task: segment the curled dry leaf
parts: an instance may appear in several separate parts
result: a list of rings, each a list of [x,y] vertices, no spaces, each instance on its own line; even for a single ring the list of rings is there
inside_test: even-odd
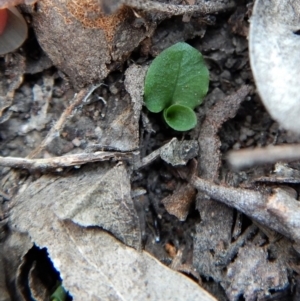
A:
[[[299,50],[300,46],[299,26],[300,22],[300,5],[299,1],[288,0],[280,1],[282,0],[270,1],[258,0],[255,4],[251,21],[249,42],[251,66],[259,93],[265,106],[273,118],[281,124],[284,128],[300,133],[300,103],[299,84],[300,62]]]
[[[27,38],[27,34],[28,30],[26,21],[23,17],[15,7],[11,7],[7,9],[0,10],[2,13],[0,17],[2,22],[2,29],[0,33],[0,55],[6,54],[10,52],[14,51],[22,45]],[[2,20],[5,18],[7,20]]]
[[[246,96],[251,93],[251,86],[244,85],[238,90],[234,93],[228,96],[223,100],[218,102],[211,108],[207,111],[206,117],[202,125],[198,141],[199,141],[200,152],[199,153],[199,173],[202,178],[211,179],[217,180],[218,176],[219,167],[221,166],[221,154],[220,150],[221,144],[220,138],[218,136],[218,132],[221,127],[226,121],[235,116],[239,108],[241,103],[245,100]]]
[[[30,239],[26,234],[15,231],[10,231],[6,237],[0,243],[0,301],[17,300],[23,300],[20,294],[20,288],[18,285],[19,269],[22,262],[24,256],[30,248],[32,248],[33,244]]]

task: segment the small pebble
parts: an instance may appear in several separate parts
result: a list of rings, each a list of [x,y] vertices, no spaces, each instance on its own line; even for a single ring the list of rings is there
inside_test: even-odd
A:
[[[81,145],[81,141],[77,138],[76,138],[72,140],[73,145],[77,147],[79,147]]]

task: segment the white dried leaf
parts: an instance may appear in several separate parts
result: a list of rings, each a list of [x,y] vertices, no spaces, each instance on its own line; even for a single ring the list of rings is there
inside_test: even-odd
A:
[[[23,190],[16,200],[16,204],[12,211],[11,218],[13,227],[21,232],[27,232],[33,241],[41,248],[46,247],[55,267],[59,270],[64,286],[76,300],[176,300],[186,300],[217,301],[190,279],[166,267],[145,252],[141,252],[126,246],[98,227],[83,227],[72,222],[70,218],[82,218],[84,214],[76,213],[85,208],[82,203],[76,201],[76,193],[71,193],[71,198],[56,185],[54,191],[51,191],[58,179],[52,181],[38,180],[29,185],[27,189]],[[120,183],[114,185],[115,194],[106,192],[111,190],[109,179],[118,178],[116,173],[120,173],[124,177],[125,166],[117,166],[109,171],[103,170],[98,178],[96,171],[92,177],[95,182],[101,180],[99,184],[102,188],[102,193],[118,200],[122,208],[124,204],[127,188]],[[86,195],[91,195],[91,199],[83,195],[87,207],[93,206],[95,213],[88,209],[86,213],[91,215],[93,220],[98,212],[101,213],[101,206],[97,210],[96,203],[91,200],[96,198],[97,194],[95,190],[86,187]],[[74,190],[82,191],[84,179],[78,182],[77,188],[72,187],[69,191]],[[114,220],[110,221],[119,226],[120,222],[117,216],[113,214]],[[62,206],[63,202],[72,202],[72,197],[75,205]],[[89,173],[80,177],[89,177]],[[124,196],[120,195],[119,191],[123,191]],[[71,214],[67,216],[69,207]],[[102,212],[101,216],[105,219]]]
[[[125,244],[138,248],[141,248],[141,235],[139,221],[131,197],[129,176],[124,165],[118,165],[112,168],[110,164],[101,164],[96,168],[92,168],[88,166],[82,167],[80,170],[61,177],[53,177],[53,175],[46,175],[30,184],[28,188],[20,193],[16,198],[17,203],[12,212],[12,220],[23,233],[27,231],[31,234],[30,229],[37,226],[41,229],[46,229],[52,221],[48,219],[48,215],[52,212],[55,216],[51,219],[71,220],[75,223],[85,227],[94,226],[100,227],[110,232]],[[48,232],[38,231],[39,235],[48,235]],[[55,232],[55,226],[51,229]]]
[[[300,133],[300,100],[299,85],[300,63],[299,48],[300,50],[300,37],[299,33],[300,25],[300,2],[292,0],[257,0],[254,7],[251,21],[249,42],[251,66],[259,93],[265,106],[273,118],[281,124],[285,128]]]
[[[75,300],[158,300],[184,300],[215,301],[215,299],[193,282],[186,277],[164,266],[146,252],[140,252],[123,245],[107,233],[96,228],[92,228],[84,229],[70,222],[61,222],[57,224],[60,230],[60,236],[58,240],[53,236],[53,242],[48,246],[48,250],[55,265],[62,273],[64,287],[69,290]]]

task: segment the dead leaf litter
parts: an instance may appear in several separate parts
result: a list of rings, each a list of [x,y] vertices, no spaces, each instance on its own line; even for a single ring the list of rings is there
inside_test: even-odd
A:
[[[287,0],[272,10],[272,16],[268,15],[261,1],[257,0],[250,30],[251,63],[256,80],[252,78],[247,40],[253,7],[252,1],[159,1],[122,0],[46,1],[0,1],[1,6],[20,4],[30,26],[30,37],[17,52],[0,57],[0,163],[1,167],[0,248],[0,301],[25,300],[32,296],[37,300],[47,300],[61,282],[68,293],[67,300],[190,300],[213,301],[295,300],[299,299],[300,230],[299,181],[298,145],[299,135],[282,128],[286,124],[265,104],[279,124],[270,117],[255,90],[256,83],[264,103],[272,85],[282,79],[282,75],[264,86],[260,80],[260,64],[268,62],[260,59],[257,41],[261,34],[254,27],[266,23],[265,31],[279,18],[282,30],[269,36],[272,42],[281,38],[289,19],[281,9],[288,6],[287,12],[297,11],[298,6]],[[151,60],[163,50],[180,41],[186,41],[202,52],[210,71],[210,90],[204,102],[197,110],[198,126],[189,132],[178,133],[168,128],[157,115],[147,112],[143,106],[144,77]],[[299,36],[297,29],[292,18],[293,39]],[[227,158],[232,162],[240,168],[232,170]]]

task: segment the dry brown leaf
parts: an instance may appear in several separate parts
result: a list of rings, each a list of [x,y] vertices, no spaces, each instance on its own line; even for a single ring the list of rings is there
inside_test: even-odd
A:
[[[173,192],[173,194],[163,199],[162,202],[164,205],[169,214],[173,214],[174,215],[181,221],[185,221],[189,212],[191,204],[195,201],[196,194],[196,190],[195,189],[192,185],[188,184],[180,187]]]
[[[97,1],[93,0],[80,1],[76,0],[63,1],[57,0],[45,0],[37,3],[37,10],[33,14],[33,25],[38,39],[41,46],[57,67],[68,75],[75,88],[79,89],[88,84],[100,81],[106,77],[110,71],[119,68],[122,63],[147,35],[151,35],[152,27],[145,30],[144,26],[138,28],[133,26],[132,21],[135,17],[131,9],[125,8],[112,15],[104,16]]]

